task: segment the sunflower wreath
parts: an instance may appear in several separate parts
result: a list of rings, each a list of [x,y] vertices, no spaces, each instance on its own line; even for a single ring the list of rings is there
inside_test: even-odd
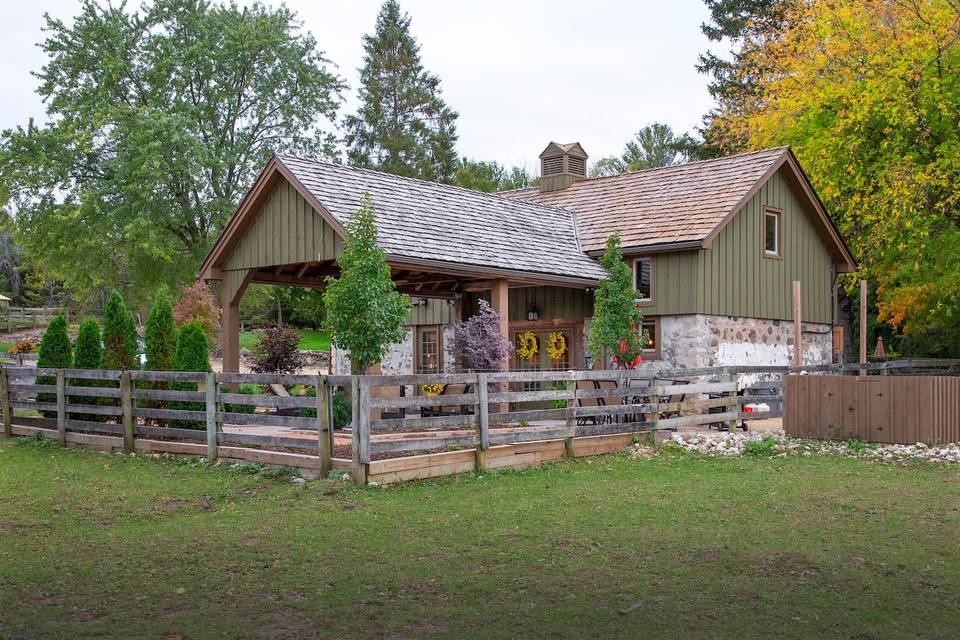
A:
[[[556,361],[563,357],[567,350],[567,341],[565,335],[561,332],[557,331],[551,333],[548,338],[547,349],[547,353],[551,360]]]
[[[524,358],[532,363],[539,352],[539,344],[536,335],[531,331],[527,331],[517,336],[516,353],[519,358]]]

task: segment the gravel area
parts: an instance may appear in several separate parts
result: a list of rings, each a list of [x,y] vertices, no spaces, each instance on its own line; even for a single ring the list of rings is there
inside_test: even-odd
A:
[[[762,433],[673,433],[670,442],[684,450],[706,455],[731,457],[751,453],[782,457],[794,455],[833,454],[872,460],[892,462],[904,461],[938,463],[960,463],[960,447],[955,443],[936,446],[917,443],[912,445],[804,440],[789,438],[781,431]]]

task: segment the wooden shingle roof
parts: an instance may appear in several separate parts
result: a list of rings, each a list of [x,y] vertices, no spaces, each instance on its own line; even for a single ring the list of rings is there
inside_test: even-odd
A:
[[[607,237],[615,232],[619,234],[624,247],[640,247],[679,244],[704,241],[733,213],[738,210],[752,190],[781,165],[790,151],[786,148],[772,149],[680,165],[630,172],[619,175],[581,180],[562,190],[542,193],[536,188],[522,189],[500,193],[502,197],[524,200],[567,209],[576,213],[580,242],[584,251],[599,251],[604,248]]]
[[[369,170],[282,154],[276,157],[329,214],[342,226],[357,209],[363,192],[371,196],[377,220],[379,243],[392,260],[410,259],[470,266],[502,271],[553,276],[575,280],[593,281],[605,275],[602,268],[579,248],[573,216],[568,210],[520,200],[510,200],[491,194]]]

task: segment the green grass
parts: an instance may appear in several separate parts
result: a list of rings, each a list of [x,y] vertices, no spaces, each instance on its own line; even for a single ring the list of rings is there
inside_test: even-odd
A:
[[[892,466],[834,457],[699,459],[673,452],[638,461],[624,454],[561,463],[521,472],[467,476],[382,488],[357,488],[324,480],[297,486],[280,479],[148,459],[6,443],[0,449],[0,637],[281,638],[647,637],[652,638],[954,638],[960,621],[960,468],[930,465]]]
[[[297,329],[301,336],[298,346],[301,350],[320,351],[327,351],[330,347],[330,343],[329,336],[323,332],[311,329]],[[250,331],[240,332],[240,347],[252,351],[255,347],[259,336],[258,333]]]
[[[9,342],[4,342],[0,341],[0,352],[6,353],[10,351],[15,345],[15,343]]]

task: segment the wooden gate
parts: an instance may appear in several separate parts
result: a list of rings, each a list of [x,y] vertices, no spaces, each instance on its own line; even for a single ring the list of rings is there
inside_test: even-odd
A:
[[[786,408],[784,419],[785,432],[791,437],[840,440],[853,439],[870,442],[908,444],[918,443],[941,444],[960,441],[960,378],[939,376],[889,376],[789,375],[787,379]]]

